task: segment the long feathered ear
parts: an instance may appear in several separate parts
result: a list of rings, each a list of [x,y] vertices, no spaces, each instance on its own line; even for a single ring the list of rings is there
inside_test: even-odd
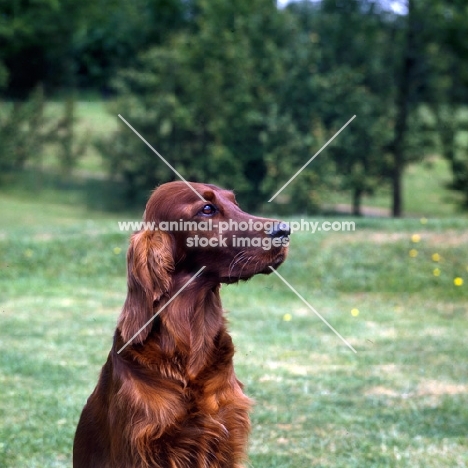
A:
[[[127,276],[128,288],[127,297],[118,321],[118,327],[124,341],[129,341],[154,314],[153,309],[154,302],[159,300],[163,295],[169,292],[171,285],[171,275],[174,269],[173,245],[171,236],[164,232],[143,230],[132,235],[127,255]],[[150,323],[133,339],[132,343],[143,343],[152,328]]]

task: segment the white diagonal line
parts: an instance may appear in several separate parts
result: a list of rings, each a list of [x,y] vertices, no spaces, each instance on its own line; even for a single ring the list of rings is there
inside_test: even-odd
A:
[[[340,339],[355,353],[358,353],[353,347],[334,327],[320,314],[309,304],[297,290],[272,267],[268,267],[298,296],[301,301],[321,319]]]
[[[206,266],[203,266],[180,290],[173,296],[170,299],[161,309],[157,312],[135,333],[133,337],[128,340],[126,344],[116,353],[118,354],[126,348],[137,335],[157,317],[175,298],[191,283],[194,281],[194,280]]]
[[[149,144],[147,140],[143,138],[137,130],[132,126],[118,113],[118,117],[138,136],[157,156],[190,188],[202,201],[206,202],[202,195],[197,192],[191,185],[172,165],[155,149]]]
[[[311,158],[292,176],[289,181],[285,184],[267,201],[270,202],[288,185],[302,172],[313,159],[321,153],[323,149],[327,146],[346,128],[356,116],[355,114],[332,138],[320,148],[320,150]]]

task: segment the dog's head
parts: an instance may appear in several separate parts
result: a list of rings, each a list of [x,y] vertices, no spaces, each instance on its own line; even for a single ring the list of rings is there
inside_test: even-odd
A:
[[[199,280],[211,285],[248,279],[259,273],[268,274],[285,260],[287,254],[290,230],[288,225],[277,220],[253,216],[241,210],[236,201],[233,192],[209,184],[172,182],[160,186],[155,190],[147,203],[144,218],[148,229],[133,234],[127,256],[128,280],[128,294],[118,325],[124,340],[130,339],[152,317],[154,305],[165,295],[170,296],[176,283],[174,279],[178,277],[188,278],[204,267]],[[135,338],[135,342],[143,342],[149,332],[149,326]]]

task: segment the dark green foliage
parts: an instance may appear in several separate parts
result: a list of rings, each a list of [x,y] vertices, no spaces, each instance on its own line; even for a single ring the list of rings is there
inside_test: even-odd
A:
[[[71,0],[42,0],[38,2],[5,2],[0,5],[0,86],[6,86],[7,95],[25,97],[37,83],[43,82],[46,90],[64,89],[68,97],[78,88],[90,87],[116,98],[111,112],[121,114],[188,179],[210,181],[236,190],[242,203],[249,209],[263,208],[275,212],[316,211],[322,186],[349,193],[355,214],[359,214],[363,196],[372,195],[377,187],[390,187],[393,193],[393,212],[397,217],[403,213],[402,176],[408,164],[440,151],[451,164],[453,175],[451,187],[461,192],[466,201],[468,182],[466,130],[462,105],[468,102],[468,74],[462,64],[468,52],[466,20],[467,7],[464,1],[414,0],[407,1],[408,13],[401,15],[385,9],[382,3],[369,0],[294,2],[280,9],[273,0],[135,0],[103,0],[78,2]],[[155,185],[175,178],[174,174],[122,123],[118,132],[96,143],[113,175],[127,187],[127,200],[132,204],[141,204]],[[1,156],[3,168],[19,167],[36,156],[23,148],[34,144],[44,130],[27,130],[29,140],[22,138],[29,124],[21,126],[27,108],[19,104],[1,114],[2,146],[13,156]],[[61,168],[69,170],[83,152],[85,144],[76,138],[73,99],[66,99],[64,117],[55,126]],[[353,115],[358,116],[330,147],[280,194],[273,205],[265,202]],[[22,128],[13,138],[11,128]]]
[[[437,144],[433,126],[420,109],[432,82],[425,76],[430,68],[429,45],[440,41],[428,37],[432,22],[420,2],[415,2],[411,19],[386,12],[372,2],[357,0],[346,2],[323,1],[318,5],[302,2],[278,11],[270,1],[256,1],[248,6],[241,0],[229,3],[219,0],[215,2],[199,2],[190,28],[180,31],[164,43],[141,54],[135,67],[121,72],[114,83],[120,99],[113,108],[115,113],[121,113],[190,180],[206,180],[236,189],[245,207],[253,209],[274,193],[354,114],[358,117],[312,166],[308,167],[277,199],[278,211],[314,211],[320,202],[318,195],[321,184],[351,193],[354,213],[359,215],[362,196],[373,194],[377,186],[393,186],[394,215],[400,215],[403,206],[401,180],[405,166],[435,151]],[[143,201],[153,186],[176,177],[124,126],[99,146],[114,172],[127,181],[130,202]],[[422,34],[415,34],[416,28],[422,28]],[[456,172],[463,174],[459,164]]]
[[[431,71],[428,81],[428,95],[426,99],[434,116],[435,124],[433,128],[438,140],[440,151],[450,164],[453,176],[449,187],[461,193],[464,208],[468,207],[468,143],[465,135],[468,130],[468,119],[459,104],[468,102],[468,76],[464,62],[468,53],[468,26],[466,22],[468,7],[465,2],[456,1],[448,3],[433,0],[433,7],[427,20],[436,32],[438,40],[429,42],[427,50],[427,60]]]
[[[10,103],[5,113],[0,114],[0,173],[4,175],[10,171],[22,168],[27,161],[35,160],[39,157],[48,138],[48,131],[46,128],[44,116],[44,98],[42,88],[38,88],[32,95],[30,100],[24,103],[16,102]]]
[[[87,135],[76,136],[74,130],[77,120],[75,116],[75,111],[76,103],[73,95],[71,95],[64,101],[64,110],[62,118],[58,119],[52,132],[54,136],[51,140],[58,147],[57,156],[60,168],[63,175],[68,176],[76,164],[78,159],[83,155],[87,147],[88,143]]]
[[[280,13],[270,1],[260,0],[252,3],[239,0],[228,5],[224,1],[200,2],[194,32],[176,34],[167,47],[158,47],[141,54],[136,68],[121,72],[114,83],[120,97],[112,108],[115,113],[120,113],[161,153],[189,180],[207,181],[235,189],[243,206],[254,210],[275,188],[280,188],[311,155],[313,136],[309,133],[302,133],[282,98],[282,91],[288,79],[286,56],[292,49],[289,17]],[[174,174],[123,124],[119,130],[100,146],[113,172],[122,176],[128,184],[131,200],[145,199],[149,190],[159,183],[174,179]],[[307,196],[304,207],[310,209],[315,205]]]
[[[130,2],[123,0],[42,0],[35,2],[25,2],[17,1],[0,3],[0,62],[5,63],[9,72],[8,91],[9,95],[24,97],[40,82],[44,82],[48,90],[68,88],[76,86],[92,87],[105,91],[109,80],[119,68],[133,63],[138,53],[149,44],[162,43],[170,32],[188,24],[191,2],[180,0],[137,0]],[[0,70],[0,85],[4,75]]]
[[[23,169],[28,165],[40,172],[42,168],[42,161],[45,150],[53,147],[57,148],[56,154],[62,174],[68,176],[79,158],[84,152],[88,143],[85,135],[74,137],[74,129],[76,122],[74,111],[75,102],[71,95],[64,103],[63,115],[58,117],[47,115],[44,111],[45,104],[43,89],[40,85],[25,102],[17,101],[4,104],[4,109],[0,116],[0,175],[6,177]]]

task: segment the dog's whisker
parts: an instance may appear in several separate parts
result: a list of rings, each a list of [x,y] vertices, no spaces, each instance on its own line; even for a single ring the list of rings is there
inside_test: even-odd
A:
[[[230,263],[228,271],[228,276],[230,280],[231,278],[231,274],[234,268],[242,259],[246,252],[243,250],[236,254],[236,255]]]
[[[242,276],[242,273],[244,269],[248,264],[253,257],[251,256],[249,256],[244,263],[241,268],[241,270],[239,276],[239,280]]]

